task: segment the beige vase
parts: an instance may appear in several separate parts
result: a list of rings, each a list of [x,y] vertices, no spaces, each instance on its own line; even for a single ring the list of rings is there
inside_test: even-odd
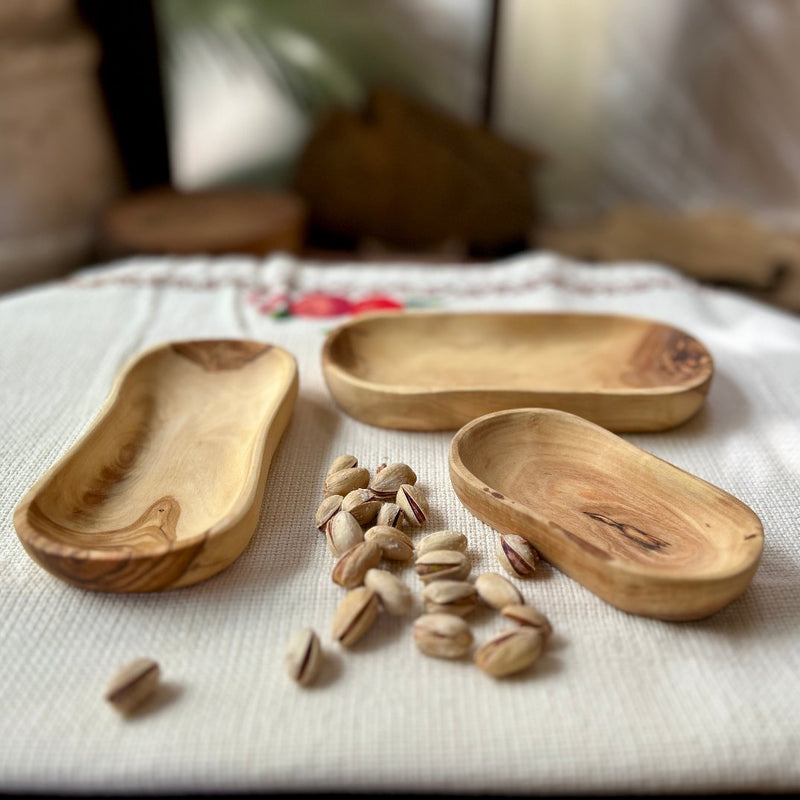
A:
[[[110,127],[98,81],[99,43],[78,18],[71,0],[4,0],[0,5],[0,292],[58,277],[92,259],[99,213],[125,189],[120,160]]]

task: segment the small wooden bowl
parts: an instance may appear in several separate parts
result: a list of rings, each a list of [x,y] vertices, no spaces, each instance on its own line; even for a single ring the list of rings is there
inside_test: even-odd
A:
[[[632,613],[667,620],[693,620],[711,615],[739,596],[749,584],[759,562],[763,544],[763,528],[755,512],[728,493],[640,449],[612,433],[577,416],[551,409],[529,408],[493,413],[470,422],[455,435],[450,448],[450,477],[457,496],[473,514],[499,532],[522,534],[549,562],[612,605]]]
[[[298,380],[295,360],[287,351],[261,342],[241,340],[211,340],[170,343],[144,352],[123,368],[105,403],[85,435],[33,485],[15,509],[14,524],[23,547],[34,560],[57,577],[87,589],[118,592],[145,592],[190,585],[216,574],[240,555],[256,529],[272,456],[291,417],[297,393]]]
[[[713,372],[712,358],[704,346],[690,335],[670,326],[635,317],[572,313],[498,313],[400,312],[359,316],[343,324],[327,335],[322,357],[324,376],[332,396],[344,411],[360,421],[380,427],[413,430],[452,430],[483,414],[515,407],[547,407],[572,412],[617,432],[660,431],[673,427],[692,417],[704,403]]]

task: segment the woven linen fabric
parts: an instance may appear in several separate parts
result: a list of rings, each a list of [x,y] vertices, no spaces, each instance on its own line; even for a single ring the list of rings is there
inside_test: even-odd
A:
[[[730,291],[704,287],[660,265],[580,265],[543,252],[480,265],[314,264],[279,255],[265,260],[238,258],[136,258],[83,271],[70,279],[0,297],[0,388],[2,476],[0,495],[0,788],[6,791],[97,792],[387,791],[526,794],[776,791],[800,790],[800,590],[797,527],[800,487],[800,320]],[[729,492],[756,511],[766,530],[764,555],[750,587],[730,605],[702,622],[670,623],[619,612],[558,570],[543,565],[532,579],[514,581],[526,600],[548,615],[556,632],[536,665],[512,679],[492,680],[466,658],[454,662],[424,657],[413,645],[411,620],[383,615],[363,640],[348,651],[331,642],[330,621],[343,592],[330,578],[333,560],[313,522],[328,464],[340,453],[351,453],[372,470],[382,462],[403,461],[414,467],[432,509],[423,533],[450,527],[467,535],[473,575],[500,570],[494,551],[495,533],[461,506],[448,480],[448,449],[453,432],[398,432],[359,423],[337,408],[327,390],[321,368],[321,350],[327,331],[360,309],[394,305],[424,309],[618,312],[668,322],[699,338],[711,351],[716,369],[707,401],[697,417],[671,431],[622,437]],[[300,390],[292,418],[273,460],[257,530],[243,554],[223,572],[190,588],[139,595],[96,593],[65,584],[36,565],[20,546],[12,522],[13,509],[27,489],[88,428],[122,365],[145,348],[173,339],[247,337],[282,346],[298,359]],[[102,699],[105,683],[122,663],[144,654],[160,661],[165,684],[144,713],[125,720]],[[291,682],[283,670],[283,648],[293,632],[308,625],[319,631],[325,656],[318,684],[304,689]],[[477,643],[501,628],[500,615],[483,608],[470,619]],[[392,568],[416,593],[422,586],[411,566]]]

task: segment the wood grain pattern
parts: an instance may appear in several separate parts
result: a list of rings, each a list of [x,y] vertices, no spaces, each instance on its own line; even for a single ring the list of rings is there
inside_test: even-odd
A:
[[[336,328],[326,339],[322,357],[325,378],[332,395],[343,410],[363,422],[382,427],[415,430],[452,430],[483,414],[514,407],[548,407],[575,413],[614,431],[660,431],[676,426],[693,416],[703,404],[713,374],[713,361],[702,343],[674,327],[635,317],[571,313],[494,313],[404,312],[360,316]]]
[[[450,448],[450,478],[459,500],[477,517],[501,533],[518,533],[530,541],[545,559],[615,607],[636,614],[668,620],[700,619],[714,613],[739,596],[748,586],[757,567],[763,547],[763,527],[754,512],[730,494],[642,450],[605,429],[572,414],[549,409],[531,408],[493,413],[470,422],[455,435]]]
[[[214,575],[237,558],[252,536],[258,521],[271,460],[293,411],[298,382],[295,359],[285,351],[261,342],[234,340],[203,340],[169,343],[144,352],[123,368],[106,402],[85,435],[25,494],[14,512],[14,524],[22,544],[31,557],[56,576],[85,588],[121,592],[146,592],[188,585]]]

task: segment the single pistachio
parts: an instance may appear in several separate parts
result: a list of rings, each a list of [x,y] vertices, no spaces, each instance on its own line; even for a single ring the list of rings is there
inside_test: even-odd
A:
[[[462,617],[468,614],[477,606],[477,591],[470,582],[444,579],[431,582],[423,588],[421,595],[425,609],[429,613],[447,613]]]
[[[470,561],[464,553],[451,550],[434,550],[426,553],[416,559],[415,570],[424,583],[443,579],[462,580],[468,576],[471,568]]]
[[[414,623],[413,628],[413,636],[415,644],[422,653],[433,657],[453,659],[460,658],[468,652],[473,642],[473,635],[467,623],[461,618],[451,614],[433,613],[420,615]]]
[[[373,521],[381,508],[382,504],[379,500],[373,499],[369,489],[354,489],[345,496],[341,505],[342,510],[347,511],[352,514],[361,525],[366,525]]]
[[[286,671],[290,678],[302,686],[308,686],[314,681],[317,675],[321,661],[321,649],[319,637],[312,628],[306,628],[296,632],[290,639],[287,645],[284,656],[284,663]]]
[[[348,454],[344,454],[336,457],[331,464],[326,474],[327,476],[344,469],[348,469],[358,467],[358,460],[355,456]]]
[[[124,714],[128,714],[136,710],[157,688],[160,678],[160,666],[155,660],[148,658],[138,658],[122,666],[112,678],[106,688],[105,699],[116,709]]]
[[[323,489],[324,496],[336,494],[344,496],[355,489],[362,488],[366,488],[369,482],[369,472],[366,468],[354,467],[339,470],[327,476]]]
[[[420,555],[435,550],[453,550],[461,552],[465,552],[467,547],[467,540],[465,535],[459,532],[451,530],[443,530],[429,534],[421,539],[417,545],[417,554]]]
[[[382,503],[375,520],[377,525],[385,525],[400,529],[404,522],[404,515],[402,510],[395,502],[386,502]]]
[[[386,500],[394,498],[402,485],[412,485],[416,483],[417,477],[413,470],[407,465],[403,463],[391,463],[378,470],[369,484],[369,488],[375,497]]]
[[[378,596],[382,605],[388,613],[397,616],[407,615],[413,606],[413,596],[409,587],[397,576],[386,570],[372,568],[367,571],[364,580],[364,585],[374,590]]]
[[[349,589],[356,587],[363,583],[366,572],[380,563],[382,553],[381,549],[376,543],[369,541],[362,541],[343,554],[335,564],[332,574],[332,580],[339,585]]]
[[[332,638],[347,648],[357,642],[372,626],[380,613],[380,601],[375,591],[365,586],[361,586],[348,592],[338,606],[334,616],[332,627]]]
[[[324,533],[328,522],[338,513],[342,506],[343,498],[341,495],[331,495],[323,499],[316,512],[315,517],[315,522],[316,526],[320,532]]]
[[[400,530],[389,526],[374,526],[366,531],[364,536],[365,540],[375,542],[381,549],[384,558],[395,561],[408,561],[414,556],[414,546],[412,540]]]
[[[328,522],[325,529],[326,540],[330,551],[335,557],[339,557],[364,539],[363,530],[353,515],[346,511],[339,511]]]
[[[499,633],[479,647],[474,656],[474,660],[478,667],[486,673],[495,677],[503,677],[520,671],[533,664],[542,652],[544,644],[544,637],[541,632],[530,628],[519,627]]]
[[[506,578],[496,573],[488,572],[479,576],[475,582],[475,587],[481,599],[494,609],[500,610],[508,605],[523,605],[524,601],[518,589]]]
[[[529,605],[522,605],[512,604],[504,606],[501,610],[501,614],[508,619],[515,622],[521,626],[533,628],[541,633],[546,640],[552,634],[552,627],[548,619],[544,614],[534,607]]]
[[[497,537],[496,548],[496,554],[499,561],[506,571],[515,577],[522,578],[531,576],[534,572],[540,555],[525,538],[516,534],[502,534]]]
[[[400,507],[409,523],[413,525],[423,525],[428,517],[429,511],[428,503],[421,489],[415,485],[403,484],[396,493],[395,503]]]

